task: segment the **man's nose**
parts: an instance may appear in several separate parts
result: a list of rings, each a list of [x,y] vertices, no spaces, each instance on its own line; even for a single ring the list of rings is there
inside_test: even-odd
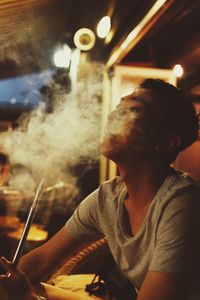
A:
[[[117,119],[119,119],[123,113],[121,108],[117,108],[115,109],[109,113],[108,118],[108,120]]]

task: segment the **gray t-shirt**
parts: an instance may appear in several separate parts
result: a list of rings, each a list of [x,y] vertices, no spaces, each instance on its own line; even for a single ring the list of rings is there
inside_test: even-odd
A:
[[[151,203],[144,221],[137,234],[132,236],[128,227],[127,216],[125,210],[124,203],[127,193],[125,185],[121,178],[117,177],[104,183],[83,201],[65,225],[72,236],[78,239],[83,239],[87,237],[94,237],[105,236],[107,240],[114,258],[126,277],[130,280],[135,287],[139,290],[148,271],[154,271],[172,273],[180,273],[189,272],[194,275],[194,282],[198,282],[193,286],[189,300],[200,300],[200,265],[199,261],[200,257],[200,191],[193,179],[187,174],[171,169],[168,175]]]

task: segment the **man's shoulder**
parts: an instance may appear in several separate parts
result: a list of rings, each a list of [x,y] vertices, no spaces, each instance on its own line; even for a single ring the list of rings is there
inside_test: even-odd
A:
[[[193,190],[200,193],[200,184],[188,173],[184,171],[177,169],[172,168],[170,173],[166,181],[166,183],[165,187],[169,190],[176,192],[178,191]]]
[[[158,192],[154,202],[152,206],[157,208],[155,210],[163,211],[180,209],[182,207],[184,210],[188,207],[199,207],[200,203],[200,189],[197,182],[187,173],[173,168],[166,178],[163,184]]]
[[[105,181],[101,183],[101,187],[104,189],[107,189],[115,191],[124,187],[124,183],[121,178],[120,176],[117,176],[109,180]]]
[[[119,203],[123,196],[126,192],[126,189],[123,181],[120,176],[117,176],[114,178],[106,181],[101,184],[99,189],[98,198],[101,203],[107,203],[106,205],[112,206],[119,205],[116,203]]]

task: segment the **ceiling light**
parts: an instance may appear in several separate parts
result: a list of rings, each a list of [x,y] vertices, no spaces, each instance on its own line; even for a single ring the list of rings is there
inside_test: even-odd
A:
[[[57,67],[68,68],[69,68],[70,64],[71,56],[71,49],[66,45],[65,44],[62,48],[57,50],[54,55],[54,63]]]
[[[111,18],[108,16],[104,16],[99,22],[97,26],[97,34],[99,38],[105,38],[109,32],[111,27]]]
[[[173,72],[176,77],[182,77],[184,72],[183,68],[180,64],[176,64],[173,68]]]
[[[86,51],[90,50],[94,47],[95,43],[96,40],[95,35],[93,31],[87,28],[81,28],[75,33],[74,38],[74,43],[78,49],[83,50],[81,51]]]

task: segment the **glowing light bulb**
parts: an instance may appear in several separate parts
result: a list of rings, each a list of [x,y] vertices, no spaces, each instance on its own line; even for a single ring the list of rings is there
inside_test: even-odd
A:
[[[183,68],[180,64],[176,64],[173,69],[173,72],[176,77],[182,77],[184,72]]]
[[[69,68],[70,64],[71,56],[71,49],[66,45],[65,44],[62,48],[57,50],[54,55],[54,64],[58,67]]]
[[[111,27],[111,18],[108,16],[104,16],[99,22],[97,26],[97,34],[99,38],[105,38],[109,32]]]

